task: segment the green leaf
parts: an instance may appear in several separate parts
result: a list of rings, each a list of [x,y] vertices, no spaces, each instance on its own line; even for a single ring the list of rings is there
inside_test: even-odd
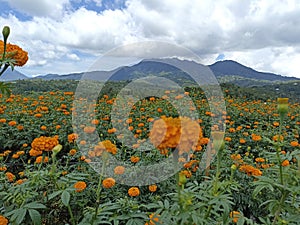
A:
[[[52,193],[48,196],[48,200],[50,200],[54,198],[62,193],[62,190],[60,190]]]
[[[21,222],[23,221],[27,212],[27,209],[23,208],[17,210],[18,212],[12,216],[12,220],[17,224],[22,224]]]
[[[70,193],[69,192],[65,190],[64,192],[63,190],[61,197],[62,203],[66,206],[68,206],[70,201]]]
[[[11,92],[9,84],[3,83],[5,82],[0,82],[0,93],[1,93],[7,96],[8,98],[11,94]]]
[[[34,225],[41,225],[41,216],[39,212],[37,210],[33,209],[29,209],[28,211],[32,221]]]
[[[33,209],[45,209],[46,207],[46,206],[40,203],[34,202],[30,203],[29,203],[24,206],[24,208]]]

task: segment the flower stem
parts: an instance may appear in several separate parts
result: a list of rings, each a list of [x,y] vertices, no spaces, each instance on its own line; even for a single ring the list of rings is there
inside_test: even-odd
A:
[[[67,206],[71,219],[71,221],[72,225],[76,225],[73,213],[71,208],[69,204],[68,207]]]
[[[96,192],[96,204],[95,213],[92,219],[91,224],[93,225],[97,217],[100,204],[101,190],[102,190],[101,186],[104,172],[107,160],[105,159],[103,162],[102,169],[101,167],[101,172],[99,178],[98,184]],[[107,156],[103,156],[103,158],[107,158]],[[102,153],[104,154],[107,152]]]

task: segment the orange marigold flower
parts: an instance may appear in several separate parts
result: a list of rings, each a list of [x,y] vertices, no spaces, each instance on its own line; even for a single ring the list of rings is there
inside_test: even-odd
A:
[[[111,128],[110,130],[109,128],[107,132],[110,134],[112,134],[116,132],[117,131],[116,128]]]
[[[0,166],[0,171],[6,171],[7,169],[8,168],[4,166]]]
[[[18,123],[15,121],[11,121],[7,124],[10,126],[14,126]]]
[[[20,185],[24,183],[24,180],[22,179],[20,179],[15,182],[16,185]],[[1,222],[0,224],[1,225]]]
[[[46,130],[47,128],[47,126],[43,125],[39,128],[42,130]]]
[[[131,160],[132,163],[136,163],[139,162],[140,158],[137,156],[131,156],[130,160]]]
[[[9,182],[13,182],[15,179],[15,175],[14,174],[10,172],[6,172],[6,174],[5,174],[7,179]]]
[[[13,62],[14,66],[23,66],[28,60],[28,53],[21,48],[17,45],[12,44],[8,43],[6,46],[6,57],[7,57],[14,60]],[[0,40],[0,59],[2,59],[2,57],[4,50],[4,42]]]
[[[22,125],[18,125],[17,128],[19,131],[23,130],[24,128],[24,126]]]
[[[38,156],[36,159],[35,163],[39,164],[42,163],[42,159],[44,164],[45,163],[49,162],[49,158],[46,156],[44,156],[44,160],[43,161],[43,156]]]
[[[231,137],[225,137],[224,140],[230,142],[232,140]]]
[[[64,177],[67,173],[68,175],[68,171],[63,171],[61,173]]]
[[[297,147],[299,145],[298,141],[291,141],[290,144],[292,147]]]
[[[262,174],[262,172],[258,169],[250,165],[245,165],[247,164],[240,166],[239,170],[242,172],[248,173],[246,174],[249,176],[261,176]]]
[[[83,181],[79,181],[74,184],[74,188],[76,189],[76,192],[82,192],[87,186],[85,182]]]
[[[117,147],[109,140],[105,140],[101,142],[100,141],[99,145],[106,150],[106,151],[111,153],[115,155],[117,152]]]
[[[0,215],[0,225],[7,225],[9,221],[8,222],[8,218],[7,220],[4,216]]]
[[[179,154],[192,150],[195,150],[199,140],[203,137],[202,130],[197,122],[187,117],[181,117],[175,118],[163,116],[161,118],[155,121],[152,128],[150,132],[150,141],[161,151],[170,148],[176,148],[179,150]]]
[[[58,140],[58,136],[50,137],[40,136],[42,137],[36,138],[35,138],[31,144],[32,148],[33,149],[37,151],[51,151],[55,146],[59,144]]]
[[[107,178],[103,180],[102,183],[103,187],[109,189],[107,188],[112,188],[115,184],[115,180],[112,178]]]
[[[34,115],[34,117],[39,118],[43,117],[42,116],[42,114],[40,113],[38,113]]]
[[[128,189],[128,192],[129,196],[134,197],[139,196],[140,195],[140,191],[138,187],[132,187]]]
[[[12,158],[17,159],[19,158],[19,155],[18,154],[14,154],[13,153]]]
[[[286,166],[290,165],[290,164],[289,160],[285,160],[280,164],[285,167]]]
[[[152,192],[156,192],[157,188],[157,185],[155,184],[151,185],[149,185],[148,188],[149,191]]]
[[[32,156],[36,157],[37,156],[42,155],[43,152],[42,151],[38,151],[34,149],[32,149],[29,151],[29,155]]]
[[[237,223],[240,216],[240,212],[236,211],[232,211],[231,213],[230,211],[230,218],[233,218],[232,222],[233,220],[233,223]]]
[[[284,138],[283,135],[274,135],[272,138],[273,141],[280,141],[278,140],[283,141]]]
[[[25,154],[25,151],[19,151],[15,154],[18,154],[20,156]]]
[[[84,132],[87,133],[92,133],[97,129],[95,127],[91,126],[88,126],[84,127]]]
[[[120,175],[124,173],[125,171],[125,167],[123,166],[116,166],[114,169],[114,173],[118,175]]]
[[[246,140],[242,138],[239,140],[240,144],[245,144],[246,142]]]
[[[77,150],[75,149],[71,149],[69,152],[70,155],[73,156],[77,153]]]
[[[265,159],[263,158],[259,157],[255,159],[255,161],[260,163],[265,162]]]
[[[156,213],[151,213],[149,216],[149,223],[147,222],[146,221],[145,225],[155,225],[156,223],[154,222],[159,222],[159,215],[154,214]]]
[[[252,135],[252,140],[255,141],[260,141],[262,139],[260,135],[252,134],[251,137]]]
[[[68,136],[68,142],[70,142],[70,143],[75,141],[78,137],[78,135],[74,133],[70,134]]]

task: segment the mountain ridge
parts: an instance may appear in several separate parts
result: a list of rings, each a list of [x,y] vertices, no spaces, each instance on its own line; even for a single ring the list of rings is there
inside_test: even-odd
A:
[[[169,79],[174,79],[179,82],[186,80],[191,80],[191,76],[178,68],[192,68],[195,70],[203,71],[205,67],[207,72],[208,67],[219,81],[233,83],[237,83],[242,86],[251,86],[251,80],[255,81],[255,86],[260,81],[264,81],[261,83],[276,82],[287,82],[300,79],[295,77],[289,77],[267,72],[261,72],[232,60],[226,60],[218,61],[210,65],[204,65],[188,60],[182,60],[175,58],[169,58],[165,59],[145,59],[131,66],[123,66],[111,71],[100,71],[82,72],[66,74],[51,74],[41,75],[31,78],[15,70],[13,76],[6,72],[0,78],[1,80],[8,81],[23,79],[61,80],[78,80],[85,78],[93,80],[106,81],[107,79],[115,81],[127,80],[131,80],[145,77],[145,75],[155,75],[162,76]],[[204,77],[201,78],[205,81],[208,78]],[[199,76],[204,76],[200,74]]]

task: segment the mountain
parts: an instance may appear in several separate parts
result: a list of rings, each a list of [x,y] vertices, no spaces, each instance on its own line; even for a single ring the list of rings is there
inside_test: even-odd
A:
[[[259,72],[249,67],[247,67],[235,61],[229,60],[225,60],[223,61],[219,61],[211,65],[209,65],[210,68],[217,77],[228,76],[240,76],[246,78],[261,80],[276,81],[288,81],[298,79],[294,77],[287,77],[276,74],[265,72]]]
[[[77,80],[84,79],[104,81],[108,79],[112,81],[133,80],[151,75],[162,77],[169,79],[177,83],[181,83],[190,84],[194,82],[190,75],[183,71],[192,71],[199,81],[203,83],[207,82],[208,84],[211,77],[207,75],[213,73],[220,83],[232,83],[241,86],[258,86],[280,82],[289,82],[297,80],[300,80],[299,78],[291,77],[287,77],[276,74],[265,72],[260,72],[234,61],[230,60],[219,61],[213,64],[206,66],[197,63],[193,61],[181,60],[174,58],[170,58],[168,59],[152,59],[143,60],[136,64],[131,66],[124,66],[111,71],[96,71],[83,73],[75,73],[62,75],[54,74],[47,74],[49,75],[35,77],[35,79],[54,80],[60,80],[64,79]]]
[[[14,69],[13,72],[10,68],[6,70],[0,77],[0,81],[11,81],[20,80],[29,79],[29,77],[28,77],[22,73]]]

